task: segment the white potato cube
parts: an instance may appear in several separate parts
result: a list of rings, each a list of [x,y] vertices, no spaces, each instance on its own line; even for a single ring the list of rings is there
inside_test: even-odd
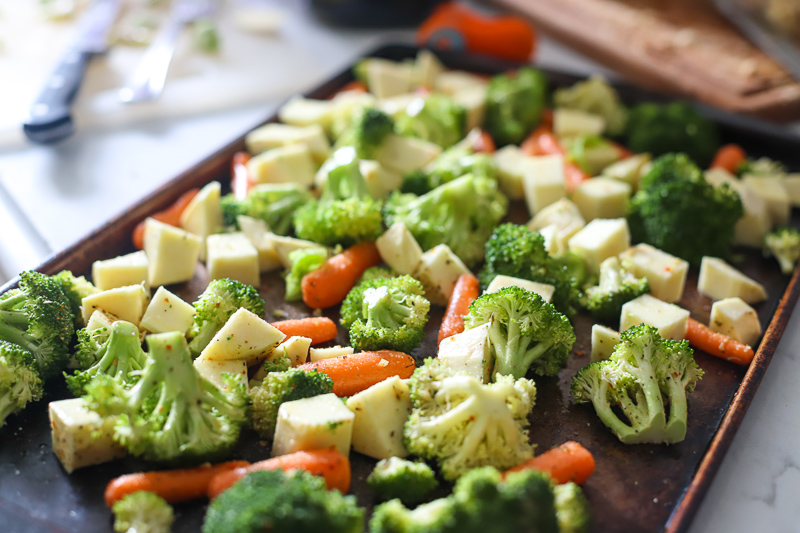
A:
[[[172,331],[178,331],[185,334],[188,329],[192,326],[195,313],[194,307],[163,287],[159,287],[150,302],[141,320],[140,327],[153,333],[164,333]]]
[[[223,374],[231,374],[239,377],[238,381],[244,385],[249,392],[247,363],[243,360],[220,360],[196,359],[193,363],[195,368],[201,376],[222,390],[227,390],[224,380]]]
[[[267,360],[272,360],[278,357],[285,357],[289,359],[293,366],[299,366],[307,361],[312,340],[311,338],[299,336],[292,336],[281,343],[269,356]]]
[[[487,78],[464,71],[454,70],[441,72],[436,78],[434,84],[434,90],[448,95],[452,95],[461,90],[467,88],[474,86],[484,86],[488,84]]]
[[[184,282],[190,280],[193,276],[203,242],[203,238],[175,227],[158,221],[149,217],[145,222],[144,243],[144,250],[149,260],[148,269],[148,277],[150,286],[165,285]]]
[[[404,114],[409,104],[416,99],[420,97],[418,94],[412,92],[381,99],[376,102],[376,108],[382,111],[393,118],[397,118],[399,115]]]
[[[549,226],[556,226],[551,230],[547,230],[553,234],[549,240],[547,248],[550,255],[557,255],[568,251],[568,241],[587,224],[576,204],[566,198],[562,198],[538,212],[526,226],[532,231],[544,234],[543,229]]]
[[[88,322],[92,314],[98,309],[110,313],[123,320],[139,325],[150,295],[141,284],[102,291],[83,298],[81,307],[84,323]]]
[[[759,302],[767,299],[767,293],[763,285],[750,278],[721,259],[707,256],[702,258],[698,282],[698,291],[716,300],[738,297],[750,304]]]
[[[516,286],[537,294],[541,296],[547,303],[551,303],[555,288],[553,285],[536,282],[504,275],[498,275],[489,284],[484,293],[485,294],[497,292],[503,288],[507,287]]]
[[[377,152],[375,158],[379,163],[389,170],[396,172],[402,175],[414,170],[420,169],[438,157],[442,151],[441,147],[433,143],[418,138],[389,134]]]
[[[588,221],[598,218],[616,218],[625,217],[627,212],[630,198],[632,191],[631,186],[627,183],[609,178],[598,177],[581,182],[572,193],[572,201],[579,209],[584,219]]]
[[[256,250],[258,255],[259,272],[269,272],[279,269],[283,267],[281,260],[274,243],[273,238],[274,234],[269,231],[264,220],[240,215],[236,218],[240,229],[250,241]]]
[[[344,347],[337,345],[337,346],[325,348],[309,348],[309,358],[310,362],[316,362],[322,360],[335,358],[346,355],[350,355],[354,353],[354,349],[351,347]]]
[[[302,144],[295,144],[272,149],[251,158],[247,163],[248,173],[256,183],[297,183],[304,186],[310,186],[314,183],[315,165],[308,147]]]
[[[486,106],[487,87],[483,85],[476,85],[464,88],[459,90],[452,95],[452,100],[466,109],[466,129],[469,131],[482,125],[484,121]]]
[[[637,191],[641,179],[650,166],[651,158],[649,154],[636,154],[616,162],[604,168],[602,172],[602,176],[628,183],[631,187],[633,192]]]
[[[602,134],[606,126],[605,119],[601,116],[576,109],[558,108],[553,111],[553,132],[559,137],[582,136],[598,136]]]
[[[733,183],[733,188],[738,192],[744,208],[744,216],[738,220],[735,226],[734,243],[762,249],[765,235],[771,230],[773,223],[772,217],[766,200],[759,195],[744,183],[738,181]]]
[[[615,347],[620,341],[620,333],[608,327],[598,324],[593,324],[591,334],[591,362],[597,362],[608,359],[611,355]]]
[[[564,165],[563,157],[559,155],[548,155],[532,157],[523,176],[523,187],[526,201],[529,211],[532,216],[548,206],[566,196]]]
[[[293,126],[302,127],[314,125],[318,125],[325,129],[329,127],[331,123],[331,115],[333,108],[333,103],[329,100],[321,100],[307,99],[301,96],[296,96],[291,99],[279,109],[278,114],[280,121],[285,124]]]
[[[739,181],[737,177],[725,169],[719,167],[715,167],[704,171],[704,176],[707,182],[711,184],[715,187],[718,187],[725,184],[732,186]]]
[[[429,50],[424,48],[419,51],[417,55],[413,73],[413,82],[415,85],[429,88],[433,87],[438,76],[444,71],[444,67],[435,54]]]
[[[426,296],[432,304],[441,305],[447,305],[459,276],[463,274],[470,274],[469,270],[455,253],[445,244],[441,244],[423,253],[413,276],[419,280],[425,288]]]
[[[354,413],[352,436],[352,446],[355,451],[376,459],[386,459],[392,457],[406,457],[408,453],[403,444],[404,424],[410,415],[412,406],[408,384],[397,376],[394,376],[348,398],[345,406]]]
[[[753,308],[739,297],[722,299],[713,303],[711,311],[709,326],[713,331],[722,333],[744,344],[755,345],[760,337],[762,332],[761,325],[757,313]]]
[[[497,150],[494,154],[494,158],[498,171],[498,180],[500,188],[510,199],[523,199],[525,194],[523,183],[527,167],[531,157],[523,153],[517,145],[508,145]]]
[[[312,125],[301,127],[277,123],[271,123],[260,127],[247,134],[245,141],[249,152],[256,154],[261,154],[276,148],[300,145],[305,146],[313,159],[320,165],[330,154],[331,146],[321,125]]]
[[[220,232],[223,226],[222,210],[220,205],[221,187],[219,182],[214,181],[203,187],[192,199],[180,216],[180,226],[187,231],[203,238],[203,242],[210,235]],[[201,249],[199,259],[205,261],[205,244]]]
[[[207,239],[207,265],[210,280],[228,278],[257,287],[260,283],[259,255],[256,249],[244,233],[240,232],[209,235]]]
[[[89,319],[86,323],[86,331],[92,331],[103,328],[110,329],[114,322],[120,320],[118,317],[101,309],[96,309],[91,315]]]
[[[423,251],[411,233],[402,222],[397,222],[390,227],[387,231],[376,240],[376,246],[383,261],[391,268],[401,275],[412,275],[422,259]]]
[[[624,268],[639,278],[646,277],[649,283],[652,296],[669,303],[681,301],[690,264],[684,260],[662,251],[646,243],[642,243],[626,250],[619,254],[619,258]]]
[[[249,365],[259,362],[272,353],[276,346],[285,339],[287,336],[255,314],[244,308],[239,308],[228,320],[212,339],[200,355],[199,359],[222,360],[244,360]]]
[[[621,314],[620,331],[623,332],[633,326],[644,323],[657,329],[662,338],[673,340],[683,340],[686,335],[687,326],[690,312],[673,304],[664,302],[648,294],[645,294],[623,305]]]
[[[762,177],[747,175],[742,177],[742,183],[748,186],[751,190],[765,201],[773,226],[783,226],[789,223],[791,211],[791,207],[788,194],[784,185],[782,177]]]
[[[106,260],[95,261],[92,266],[92,282],[101,291],[132,285],[143,284],[149,290],[148,269],[148,259],[145,251],[139,251]]]
[[[783,179],[783,184],[788,196],[790,204],[793,206],[800,206],[800,174],[796,173],[786,175]]]
[[[494,364],[488,333],[489,325],[488,323],[445,338],[440,342],[438,353],[438,359],[446,366],[456,371],[463,372],[480,380],[485,384],[491,381]]]
[[[321,248],[320,244],[310,241],[289,237],[282,236],[270,233],[268,237],[276,252],[280,263],[283,268],[291,268],[291,262],[288,255],[295,250],[313,248]]]
[[[355,415],[334,393],[282,403],[279,408],[272,453],[273,457],[300,451],[323,449],[334,447],[347,457],[350,449]]]
[[[568,244],[569,250],[579,255],[585,260],[590,271],[595,273],[599,272],[600,263],[609,257],[616,256],[630,247],[630,234],[626,219],[620,218],[618,219],[596,219],[590,222],[569,239]]]
[[[82,398],[76,398],[51,402],[48,407],[52,439],[52,449],[68,474],[82,467],[105,463],[125,456],[125,449],[113,439],[115,417],[103,418],[86,407]]]
[[[394,190],[399,189],[403,181],[403,177],[398,173],[384,168],[378,161],[370,160],[361,160],[359,163],[359,169],[363,176],[369,190],[370,196],[376,199],[383,199],[389,195]]]
[[[367,85],[370,91],[378,98],[385,98],[409,92],[412,85],[414,73],[414,69],[413,65],[379,58],[369,58],[364,60],[362,65]]]

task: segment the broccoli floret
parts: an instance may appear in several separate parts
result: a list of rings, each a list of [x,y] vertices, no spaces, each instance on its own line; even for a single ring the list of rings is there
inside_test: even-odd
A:
[[[64,270],[52,277],[61,282],[62,288],[70,303],[74,326],[76,330],[80,328],[84,325],[83,317],[81,308],[83,298],[99,292],[97,288],[83,276],[75,277],[70,270]]]
[[[311,193],[302,185],[294,183],[285,184],[259,184],[250,189],[245,199],[240,201],[232,194],[225,195],[220,200],[223,217],[223,224],[227,227],[238,228],[237,217],[241,215],[263,220],[271,232],[281,235],[288,235],[292,230],[293,212],[313,199]]]
[[[346,496],[335,490],[327,490],[324,479],[302,471],[287,474],[281,471],[259,471],[249,474],[211,502],[202,529],[203,533],[253,533],[269,531],[275,533],[362,533],[364,524],[364,510],[358,507],[355,496]]]
[[[565,366],[570,351],[576,339],[575,333],[568,319],[539,295],[516,286],[511,286],[494,293],[485,294],[473,301],[463,321],[467,330],[489,323],[489,338],[495,361],[494,376],[507,375],[517,378],[523,377],[531,366],[537,374],[552,376]]]
[[[424,168],[413,171],[405,175],[401,187],[401,192],[422,195],[442,185],[467,174],[477,177],[496,179],[498,174],[497,168],[492,156],[482,153],[475,153],[471,146],[462,142],[446,150],[430,164]]]
[[[407,509],[399,499],[393,499],[377,506],[374,511],[369,523],[369,533],[457,533],[459,524],[457,510],[452,498],[442,498],[419,506],[412,510]]]
[[[650,291],[649,283],[647,278],[638,278],[622,267],[618,258],[610,257],[602,262],[600,266],[599,284],[586,290],[586,308],[596,319],[607,322],[618,321],[624,304]]]
[[[191,353],[181,332],[148,335],[149,355],[139,380],[132,388],[127,389],[118,381],[106,375],[99,375],[89,382],[84,398],[88,407],[104,417],[118,416],[114,429],[114,438],[133,454],[149,460],[168,463],[193,463],[216,459],[226,455],[237,441],[241,426],[247,417],[247,393],[238,376],[230,374],[224,377],[225,389],[216,386],[198,374],[192,363]]]
[[[367,480],[368,485],[374,490],[381,501],[398,498],[406,505],[414,505],[424,500],[438,485],[434,471],[426,464],[422,462],[415,462],[397,457],[393,457],[379,461]]]
[[[740,164],[736,170],[736,174],[740,176],[747,175],[761,177],[763,176],[768,177],[783,177],[787,172],[786,168],[782,163],[766,157],[756,159],[748,158]]]
[[[562,273],[564,280],[571,280],[570,284],[572,292],[572,287],[583,287],[587,281],[589,274],[585,260],[579,255],[573,252],[568,251],[551,257],[552,263],[558,271]]]
[[[580,110],[598,115],[604,118],[606,125],[605,132],[611,136],[617,136],[624,132],[628,117],[628,110],[620,100],[617,91],[600,76],[595,75],[586,80],[579,82],[568,88],[557,89],[553,95],[555,107]]]
[[[211,280],[206,289],[193,304],[196,312],[193,325],[188,335],[192,340],[189,346],[193,355],[197,355],[206,347],[213,337],[236,311],[242,307],[259,316],[263,316],[265,312],[265,302],[260,296],[256,288],[238,281],[226,278]]]
[[[43,384],[39,375],[35,358],[30,352],[17,345],[4,341],[0,341],[0,427],[3,426],[7,417],[23,410],[28,403],[41,399],[43,392]]]
[[[592,403],[602,422],[625,444],[646,443],[674,443],[682,441],[686,435],[687,409],[686,394],[692,391],[704,372],[696,365],[687,341],[674,341],[662,339],[655,328],[642,324],[630,328],[622,333],[620,341],[609,359],[588,365],[579,370],[573,379],[571,394],[578,403]]]
[[[714,123],[702,115],[688,102],[673,102],[668,104],[647,103],[639,104],[630,110],[626,133],[626,144],[633,153],[649,153],[654,157],[669,153],[678,152],[686,153],[697,164],[705,168],[710,162],[719,146],[718,132]]]
[[[738,194],[727,184],[716,187],[706,181],[700,169],[683,154],[668,154],[655,160],[650,171],[641,179],[639,191],[632,197],[627,217],[633,240],[648,243],[668,253],[681,257],[694,266],[699,265],[703,256],[726,257],[733,239],[735,224],[744,214],[743,206]]]
[[[439,187],[421,196],[394,192],[388,200],[385,211],[386,223],[389,227],[397,222],[403,222],[424,250],[428,250],[439,244],[446,244],[469,268],[478,263],[484,258],[484,245],[495,227],[506,214],[508,200],[498,189],[496,181],[491,179],[466,175]]]
[[[301,283],[304,276],[314,270],[318,269],[328,257],[328,250],[321,247],[317,248],[315,247],[295,250],[289,253],[288,257],[291,264],[286,273],[285,280],[286,284],[285,299],[288,302],[302,300],[302,290]]]
[[[253,388],[250,392],[252,404],[250,415],[251,425],[264,440],[273,440],[280,405],[286,402],[331,393],[333,386],[333,382],[330,377],[315,370],[310,372],[300,369],[290,369],[288,370],[268,373],[262,384]]]
[[[553,305],[561,312],[571,316],[575,311],[580,299],[579,285],[582,281],[573,276],[585,277],[585,265],[573,255],[566,255],[559,258],[550,257],[544,245],[544,238],[541,234],[532,232],[525,226],[509,223],[505,223],[496,228],[486,243],[485,248],[486,262],[478,277],[486,288],[497,275],[504,275],[547,284],[554,286]]]
[[[114,503],[112,510],[115,519],[114,526],[114,531],[118,533],[169,533],[174,519],[174,513],[172,507],[162,498],[153,492],[143,491],[137,491],[126,496]]]
[[[358,159],[374,159],[375,154],[387,138],[394,130],[394,122],[386,113],[374,108],[364,108],[357,111],[352,117],[349,125],[338,138],[336,144],[337,148],[348,146],[354,148]]]
[[[499,146],[510,144],[520,144],[538,123],[545,105],[547,90],[547,80],[543,73],[533,68],[521,68],[514,74],[497,75],[489,81],[486,98],[485,128]]]
[[[409,275],[390,278],[377,278],[366,281],[353,288],[347,296],[341,307],[341,324],[349,329],[351,345],[357,350],[373,350],[390,349],[409,353],[419,345],[424,337],[424,328],[427,322],[430,303],[424,296],[425,292],[421,283]]]
[[[529,441],[527,428],[529,423],[527,417],[534,405],[536,390],[533,380],[501,375],[497,376],[495,383],[484,385],[479,379],[448,368],[437,359],[428,358],[421,367],[417,368],[409,381],[412,404],[412,412],[404,427],[404,445],[409,452],[424,459],[436,460],[445,479],[454,480],[473,468],[487,465],[506,470],[532,457],[533,447]]]
[[[371,198],[367,185],[359,168],[359,161],[354,150],[349,147],[336,150],[320,200],[308,203],[296,211],[294,216],[295,230],[298,237],[328,246],[341,245],[346,247],[361,242],[374,240],[383,233],[381,203]]]
[[[33,354],[36,360],[39,373],[44,380],[56,375],[67,363],[70,356],[69,347],[74,331],[74,325],[69,298],[64,294],[62,281],[34,271],[27,271],[20,275],[19,288],[11,290],[0,296],[0,339],[16,344]]]
[[[588,503],[582,491],[578,485],[572,482],[553,486],[554,499],[559,533],[588,533],[590,524],[590,517]]]
[[[800,232],[792,228],[780,228],[766,235],[764,241],[764,256],[772,255],[779,262],[782,273],[788,275],[792,274],[800,258]]]
[[[417,137],[445,148],[453,146],[464,137],[466,126],[466,111],[464,107],[458,104],[448,97],[440,94],[431,94],[426,97],[414,99],[396,120],[396,130],[398,134]]]
[[[365,281],[369,281],[375,279],[388,279],[398,277],[398,274],[390,268],[375,266],[376,267],[371,267],[364,271],[364,272],[356,282],[356,286]]]
[[[107,328],[90,331],[83,329],[78,331],[78,342],[76,358],[82,370],[76,370],[72,376],[65,374],[68,387],[75,396],[80,396],[84,394],[86,385],[96,376],[102,374],[108,375],[117,379],[129,386],[135,383],[138,379],[138,373],[144,367],[147,357],[141,346],[138,327],[130,322],[120,320],[113,323],[109,332],[103,331]]]

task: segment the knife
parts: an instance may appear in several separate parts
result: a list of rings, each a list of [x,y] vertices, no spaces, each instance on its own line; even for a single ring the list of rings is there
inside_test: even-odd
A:
[[[782,34],[772,27],[762,16],[758,16],[745,8],[739,0],[714,0],[715,7],[749,39],[768,55],[783,65],[796,79],[800,81],[800,48],[788,37]]]
[[[120,9],[121,0],[95,0],[78,24],[77,35],[70,47],[48,78],[43,89],[30,108],[29,117],[23,125],[23,130],[28,139],[33,142],[45,144],[59,141],[74,133],[74,125],[71,114],[71,106],[76,97],[89,62],[93,57],[106,51],[108,46],[107,37]]]

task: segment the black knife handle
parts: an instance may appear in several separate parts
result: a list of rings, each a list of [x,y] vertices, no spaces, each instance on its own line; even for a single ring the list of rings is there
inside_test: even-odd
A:
[[[47,80],[44,88],[31,107],[28,120],[23,124],[23,129],[27,137],[33,142],[46,144],[59,141],[73,133],[74,129],[71,113],[71,106],[76,96],[82,81],[92,53],[78,50],[69,50]]]

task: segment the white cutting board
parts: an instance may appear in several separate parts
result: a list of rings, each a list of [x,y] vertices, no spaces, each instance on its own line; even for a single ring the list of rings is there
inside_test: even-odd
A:
[[[79,129],[124,125],[156,118],[167,118],[210,112],[285,97],[311,85],[318,77],[322,65],[301,43],[294,43],[279,30],[271,35],[246,34],[232,22],[236,5],[224,2],[217,14],[221,50],[215,54],[204,54],[194,49],[188,30],[184,31],[172,62],[164,92],[158,100],[140,104],[122,104],[117,97],[117,91],[138,64],[144,52],[144,47],[115,45],[105,56],[95,58],[90,65],[74,109],[74,118]],[[74,20],[58,22],[43,19],[37,0],[0,0],[0,149],[10,149],[24,144],[20,125],[27,113],[28,108],[62,54],[72,40],[76,24]]]

